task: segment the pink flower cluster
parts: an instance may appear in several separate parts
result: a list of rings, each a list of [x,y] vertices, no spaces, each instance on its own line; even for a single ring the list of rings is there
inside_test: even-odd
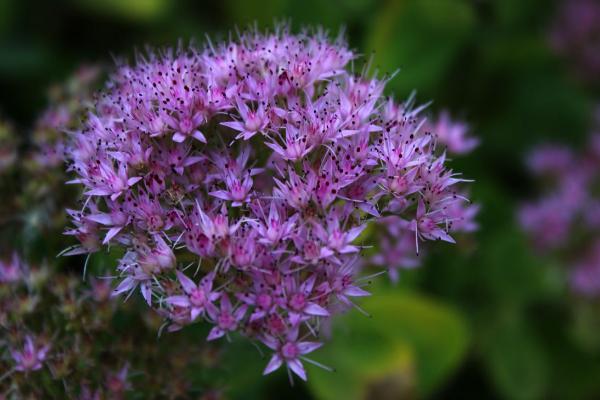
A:
[[[167,343],[157,344],[156,332],[161,323],[161,318],[142,304],[131,302],[124,306],[110,300],[111,283],[108,279],[92,280],[88,284],[59,264],[31,264],[14,253],[11,258],[0,259],[0,324],[2,331],[0,338],[0,398],[14,398],[125,399],[130,390],[143,397],[189,394],[200,391],[206,395],[220,388],[220,383],[202,380],[200,388],[192,388],[187,372],[191,365],[208,371],[222,359],[212,345],[198,346],[196,338],[183,336],[173,338]],[[136,329],[124,330],[123,320]]]
[[[90,107],[90,103],[93,91],[100,81],[102,70],[99,66],[91,65],[82,65],[67,81],[50,89],[48,97],[50,106],[44,111],[36,121],[31,137],[33,148],[28,157],[29,167],[35,171],[62,170],[65,147],[65,131],[71,129],[79,123],[79,118],[86,108]]]
[[[427,123],[426,128],[435,134],[438,142],[446,146],[448,152],[453,155],[462,155],[467,154],[474,150],[479,145],[480,140],[475,137],[469,136],[469,125],[462,121],[453,119],[447,110],[442,110],[437,117],[437,118]]]
[[[267,346],[274,353],[264,372],[269,373],[284,365],[302,379],[307,379],[302,361],[317,363],[304,356],[318,348],[319,326],[334,314],[354,306],[353,298],[369,295],[358,275],[362,231],[371,223],[395,217],[403,233],[411,232],[413,243],[425,240],[453,241],[449,233],[463,199],[453,188],[463,180],[450,170],[433,134],[423,129],[422,107],[413,107],[413,100],[400,104],[382,96],[386,81],[350,73],[349,64],[356,56],[340,38],[332,42],[323,32],[292,34],[280,27],[273,35],[250,31],[235,40],[201,49],[191,47],[139,55],[135,65],[120,64],[81,129],[74,133],[68,153],[69,169],[78,176],[71,182],[85,187],[83,209],[69,211],[74,226],[66,232],[82,242],[66,254],[93,253],[108,245],[126,250],[117,267],[118,282],[114,294],[129,294],[139,289],[147,303],[167,318],[170,331],[202,319],[213,325],[207,340],[213,340],[238,332]]]
[[[591,136],[586,152],[577,154],[567,147],[556,145],[542,145],[530,154],[528,161],[530,170],[550,187],[541,199],[522,206],[519,213],[520,224],[539,251],[547,253],[553,250],[565,250],[577,254],[583,254],[582,258],[567,261],[573,265],[571,272],[571,283],[574,290],[583,295],[594,296],[600,294],[600,264],[598,263],[600,251],[600,199],[595,191],[600,180],[600,134],[596,133]]]
[[[415,240],[415,234],[401,214],[387,215],[379,219],[378,229],[375,230],[375,238],[378,245],[378,252],[369,259],[370,263],[376,266],[386,268],[392,282],[396,283],[400,278],[400,271],[420,267],[422,258],[416,257],[422,252]],[[421,129],[432,134],[437,146],[444,147],[451,156],[459,156],[468,154],[479,145],[479,139],[468,135],[469,127],[465,122],[452,119],[448,111],[444,110],[436,117],[427,120]],[[447,232],[470,233],[478,230],[478,225],[475,220],[479,212],[480,206],[469,202],[463,188],[459,185],[457,191],[452,193],[453,201],[449,201],[445,206],[444,212]],[[415,253],[415,244],[419,250]],[[447,241],[451,241],[448,237]]]

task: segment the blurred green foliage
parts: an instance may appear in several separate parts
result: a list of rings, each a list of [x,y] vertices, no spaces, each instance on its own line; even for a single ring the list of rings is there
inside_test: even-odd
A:
[[[332,374],[311,367],[308,387],[299,385],[290,390],[284,371],[267,378],[260,377],[265,361],[249,343],[234,342],[224,356],[227,361],[215,380],[223,380],[231,398],[308,398],[326,399],[393,398],[505,398],[509,399],[588,398],[600,397],[600,370],[600,307],[571,298],[566,288],[562,268],[555,260],[541,259],[530,250],[514,219],[517,204],[535,192],[523,168],[522,158],[534,144],[550,139],[577,145],[585,138],[598,92],[577,80],[547,46],[546,30],[556,7],[548,0],[407,0],[369,1],[271,0],[263,1],[236,0],[213,2],[150,0],[119,1],[73,0],[55,2],[0,0],[0,112],[26,127],[44,104],[44,92],[49,83],[63,79],[81,62],[110,62],[111,55],[131,56],[136,45],[176,45],[178,39],[203,41],[206,34],[219,38],[253,23],[265,28],[272,27],[273,21],[290,20],[296,30],[304,25],[321,25],[336,33],[344,26],[351,45],[372,60],[373,67],[383,74],[400,71],[390,83],[390,94],[402,99],[414,88],[423,102],[433,99],[433,112],[445,107],[471,123],[473,133],[483,140],[473,155],[453,163],[475,182],[471,198],[482,205],[480,232],[470,238],[461,238],[459,246],[445,246],[433,253],[421,269],[404,273],[398,288],[379,282],[372,288],[375,295],[361,304],[374,318],[354,312],[337,320],[333,327],[335,340],[315,354],[315,359],[338,369]]]
[[[378,294],[360,304],[372,314],[372,320],[356,311],[336,320],[333,329],[336,338],[320,352],[319,361],[336,367],[336,372],[332,374],[315,367],[310,368],[311,375],[309,385],[319,399],[362,399],[381,390],[391,391],[396,398],[405,398],[413,393],[422,396],[428,395],[457,367],[465,353],[468,341],[468,331],[464,320],[456,311],[425,297],[411,293],[400,293],[392,287],[379,287],[373,290]]]

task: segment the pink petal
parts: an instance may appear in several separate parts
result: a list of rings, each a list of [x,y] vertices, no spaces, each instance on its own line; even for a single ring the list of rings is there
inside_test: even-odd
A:
[[[203,143],[207,143],[207,141],[204,135],[198,130],[196,130],[193,134],[192,136],[196,139]]]
[[[315,303],[310,303],[304,308],[303,312],[310,315],[323,316],[328,316],[330,315],[328,311],[324,308],[320,306]]]
[[[441,228],[431,233],[435,236],[444,241],[451,243],[456,243],[455,240],[442,229]]]
[[[224,336],[225,332],[221,329],[217,327],[213,327],[215,328],[212,328],[207,338],[207,341],[210,341],[215,340]]]
[[[303,380],[305,381],[307,380],[306,373],[302,364],[299,360],[296,359],[287,361],[287,364],[292,371]]]
[[[199,307],[193,307],[190,314],[191,320],[194,320],[202,313],[203,309]]]
[[[108,190],[99,188],[96,188],[85,192],[85,195],[102,196],[107,196],[111,194],[112,192]]]
[[[190,306],[189,298],[186,296],[177,295],[175,296],[170,296],[165,299],[165,301],[169,304],[181,307],[186,307]]]
[[[268,364],[263,372],[263,376],[271,373],[278,369],[282,364],[282,360],[280,356],[276,354],[274,355],[273,355]]]
[[[345,254],[357,252],[359,251],[359,248],[357,246],[351,245],[347,245],[338,251],[342,254]]]
[[[298,344],[297,342],[297,347],[301,354],[307,354],[319,348],[323,345],[323,343],[315,342],[299,342]]]
[[[241,306],[235,311],[234,316],[236,320],[241,320],[244,316],[247,310],[248,306],[245,304],[244,304]]]
[[[293,312],[289,312],[289,316],[288,317],[291,324],[294,325],[298,324],[301,320],[301,314]]]
[[[354,228],[350,230],[347,234],[347,238],[348,242],[351,242],[359,236],[366,227],[366,224]]]
[[[325,247],[323,248],[322,248],[320,252],[320,256],[321,258],[325,258],[329,257],[335,253],[330,249]]]
[[[279,345],[279,340],[274,337],[267,334],[263,335],[259,340],[268,347],[274,351],[278,349]]]
[[[112,222],[112,218],[110,214],[103,213],[100,213],[96,214],[91,214],[87,216],[86,215],[86,219],[105,225],[110,225],[114,222]]]
[[[231,200],[231,198],[230,194],[226,191],[222,190],[217,190],[219,191],[215,191],[208,193],[211,195],[215,197],[219,198],[223,200]]]
[[[114,201],[115,200],[119,197],[121,196],[122,192],[115,192],[117,193],[113,193],[110,197],[110,199]]]
[[[244,130],[243,125],[241,122],[237,121],[232,121],[228,122],[224,122],[220,124],[228,127],[237,131],[242,131]]]
[[[142,179],[142,177],[131,177],[133,178],[129,178],[127,181],[128,186],[132,186],[136,183]]]
[[[177,276],[179,281],[183,288],[186,293],[189,294],[198,287],[196,285],[189,277],[188,278],[185,274],[178,270],[176,273]]]
[[[151,298],[152,292],[150,288],[147,284],[142,284],[141,287],[140,287],[143,298],[146,300],[147,304],[151,306]]]
[[[131,277],[127,277],[115,288],[111,294],[111,296],[116,296],[120,294],[130,290],[135,286],[135,282]]]
[[[348,296],[359,297],[368,296],[372,295],[370,293],[358,287],[354,286],[350,286],[343,291],[344,294]]]
[[[181,143],[185,140],[186,136],[179,132],[177,132],[173,135],[172,139],[174,142]]]
[[[103,244],[107,244],[111,239],[121,231],[123,227],[112,227],[107,233],[103,241]]]

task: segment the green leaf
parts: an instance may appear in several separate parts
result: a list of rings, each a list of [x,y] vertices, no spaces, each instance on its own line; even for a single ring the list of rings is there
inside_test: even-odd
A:
[[[313,27],[320,26],[331,30],[331,33],[335,35],[340,28],[359,18],[363,19],[373,4],[368,0],[348,0],[332,2],[316,0],[306,0],[301,2],[289,0],[266,0],[261,2],[259,7],[255,2],[243,0],[232,0],[226,3],[228,7],[228,13],[233,22],[243,28],[250,24],[257,23],[259,27],[272,29],[274,21],[285,20],[284,16],[294,16],[290,20],[296,29],[305,26]]]
[[[164,0],[130,0],[126,1],[116,0],[76,0],[75,3],[83,9],[111,16],[129,19],[136,21],[149,21],[158,19],[165,15],[170,5],[168,1]]]
[[[462,318],[456,311],[425,297],[392,289],[386,291],[366,300],[361,304],[374,318],[368,318],[354,310],[334,323],[333,340],[313,355],[314,359],[337,369],[332,374],[315,367],[309,367],[309,387],[318,399],[358,399],[375,396],[383,391],[388,394],[393,393],[399,397],[408,396],[413,392],[423,395],[431,394],[459,364],[465,353],[468,340],[467,328]]]
[[[430,95],[438,82],[444,78],[444,73],[453,62],[465,40],[467,40],[474,27],[474,17],[472,8],[467,2],[451,0],[412,0],[408,1],[392,1],[380,10],[378,17],[374,20],[372,29],[365,46],[368,51],[375,51],[373,64],[380,67],[381,71],[385,73],[400,69],[400,73],[390,83],[391,88],[400,89],[405,92],[416,89]]]
[[[542,398],[548,384],[549,373],[546,353],[534,331],[529,325],[526,320],[512,310],[504,310],[503,315],[498,315],[494,321],[490,321],[485,329],[483,346],[484,358],[492,378],[497,388],[506,398],[515,399],[533,399]]]

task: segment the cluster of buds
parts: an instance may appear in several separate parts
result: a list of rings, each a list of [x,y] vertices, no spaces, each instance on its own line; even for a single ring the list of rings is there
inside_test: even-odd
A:
[[[554,145],[542,145],[530,154],[528,161],[528,165],[531,172],[549,187],[543,197],[535,202],[523,205],[520,210],[519,216],[521,225],[531,238],[532,242],[539,251],[546,253],[559,250],[566,254],[567,262],[572,265],[570,272],[572,290],[582,295],[590,297],[600,295],[600,201],[597,190],[600,179],[600,133],[592,133],[585,152],[578,154],[566,146]]]
[[[100,81],[102,70],[99,66],[91,65],[82,66],[71,76],[64,83],[51,87],[48,93],[49,106],[36,121],[31,138],[33,150],[29,156],[32,170],[38,170],[59,168],[63,166],[64,158],[66,131],[76,127],[80,122],[83,112],[92,105],[92,96]]]
[[[98,279],[84,282],[77,272],[79,259],[56,259],[55,255],[65,246],[66,238],[59,234],[65,225],[64,208],[69,204],[74,204],[75,188],[64,185],[66,175],[62,160],[66,131],[80,120],[82,112],[91,101],[92,87],[98,76],[97,68],[84,67],[66,83],[52,91],[50,107],[37,122],[30,142],[17,140],[28,135],[16,133],[10,124],[0,124],[0,179],[3,205],[0,225],[0,398],[68,398],[90,400],[127,398],[133,392],[143,397],[185,398],[196,395],[218,398],[220,382],[191,380],[188,368],[207,369],[219,362],[220,355],[212,345],[199,346],[194,338],[184,336],[163,338],[162,342],[157,342],[157,333],[162,319],[140,302],[130,302],[123,306],[110,299],[111,281]],[[27,245],[28,224],[22,224],[43,213],[48,217],[44,226],[44,244],[41,248]],[[12,251],[17,247],[25,248],[29,259],[51,259],[51,263],[29,263]],[[26,157],[19,157],[19,150],[25,151]]]
[[[193,387],[187,373],[189,367],[196,365],[201,368],[217,362],[218,354],[207,346],[201,347],[182,335],[158,347],[156,333],[161,319],[153,312],[140,312],[133,302],[124,308],[110,299],[111,288],[109,280],[92,280],[91,285],[82,283],[80,276],[66,273],[55,267],[30,265],[15,254],[12,258],[0,260],[0,328],[2,332],[0,346],[0,398],[75,398],[86,400],[107,398],[122,399],[130,392],[150,397],[181,398],[193,394],[211,393],[208,387]],[[127,319],[131,329],[114,324],[116,318]]]
[[[73,199],[78,196],[78,192],[65,186],[66,176],[64,168],[64,155],[67,136],[66,132],[79,124],[84,113],[91,105],[94,92],[101,82],[102,70],[99,66],[83,65],[63,83],[55,85],[49,90],[48,97],[49,106],[41,115],[34,124],[22,163],[21,179],[25,182],[18,198],[20,208],[24,213],[23,217],[27,230],[42,233],[62,229],[66,224],[65,205],[74,205]]]
[[[580,78],[590,81],[597,81],[600,70],[600,3],[596,0],[563,0],[558,8],[556,17],[550,32],[550,44],[555,51],[569,61]]]
[[[81,242],[64,254],[92,254],[107,246],[125,251],[116,268],[115,296],[140,291],[147,304],[164,316],[171,331],[200,320],[213,325],[207,340],[214,340],[238,332],[272,350],[265,374],[285,365],[289,372],[306,379],[303,361],[321,365],[305,356],[321,346],[318,329],[334,314],[354,307],[354,298],[368,295],[364,279],[358,278],[363,231],[369,224],[394,219],[401,234],[409,233],[416,247],[421,240],[453,241],[450,233],[465,200],[454,188],[462,179],[447,167],[445,154],[434,134],[423,128],[426,121],[412,99],[399,104],[382,96],[386,80],[350,73],[349,64],[356,57],[341,38],[332,41],[322,32],[293,35],[281,26],[272,35],[251,31],[232,41],[200,49],[193,47],[153,52],[138,56],[135,65],[119,64],[82,126],[73,133],[67,153],[73,183],[84,187],[83,208],[69,211],[73,226],[65,232]]]

